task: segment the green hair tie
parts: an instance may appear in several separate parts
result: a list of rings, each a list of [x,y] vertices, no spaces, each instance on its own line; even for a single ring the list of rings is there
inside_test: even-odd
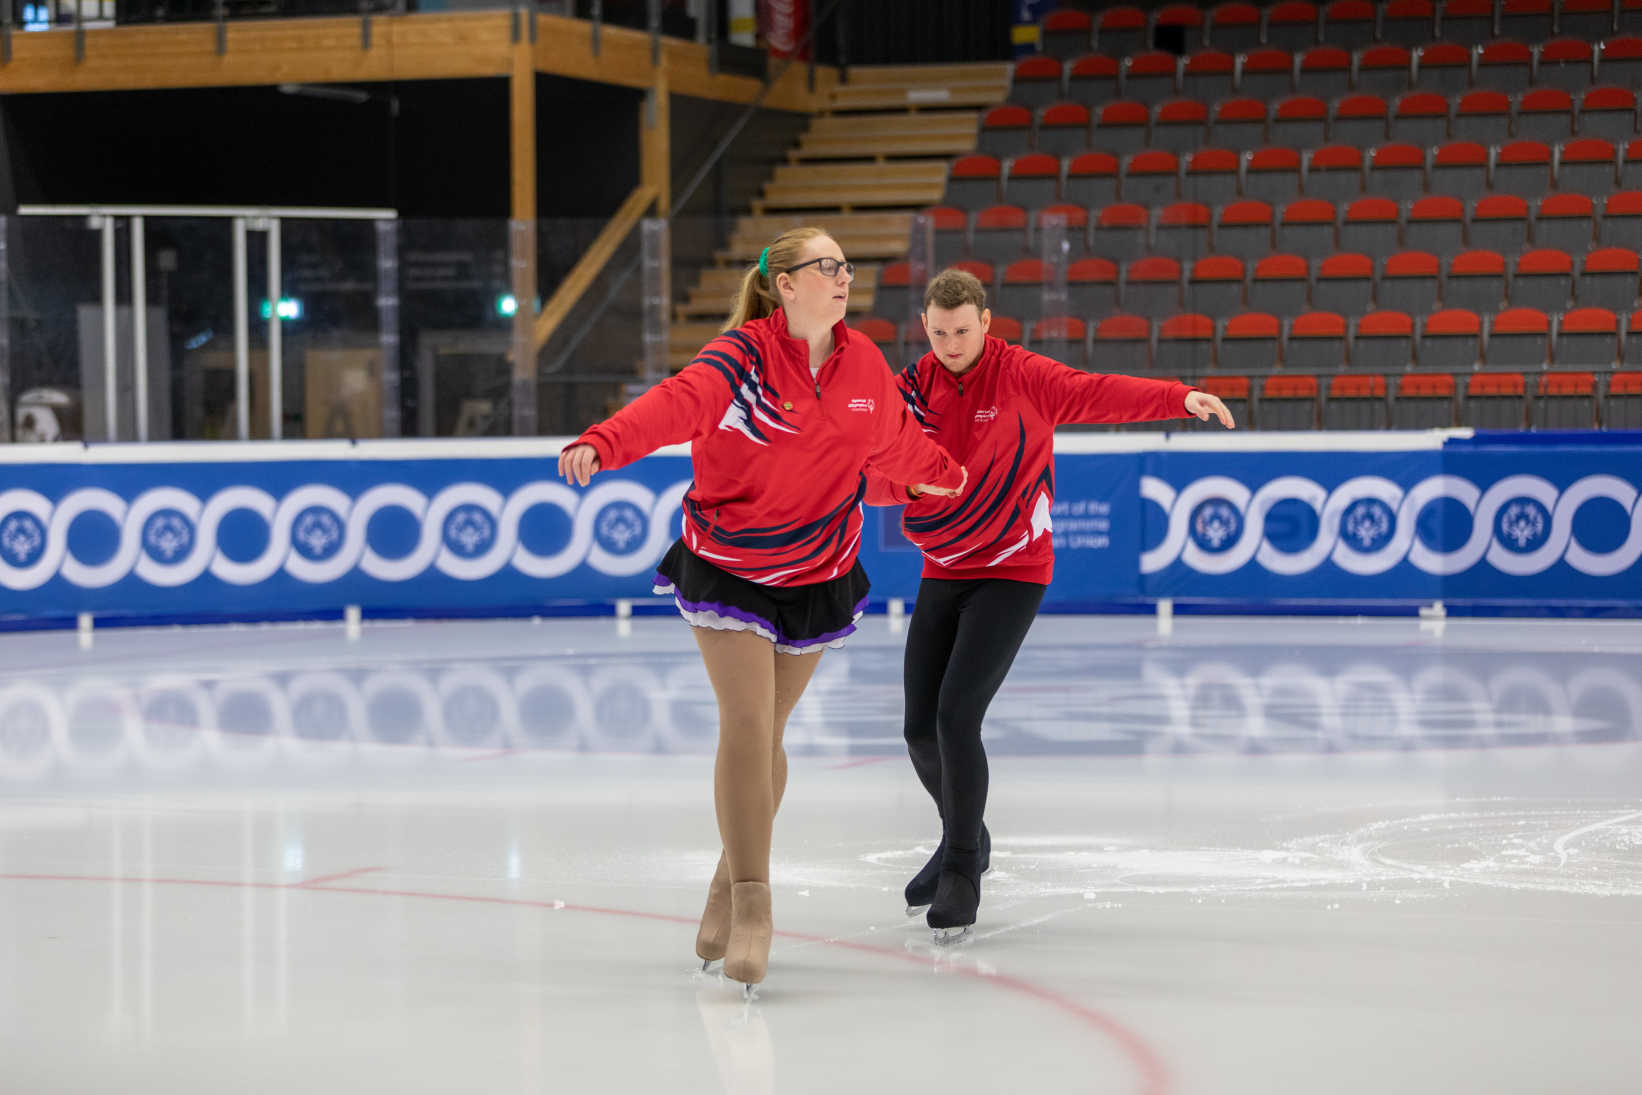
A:
[[[767,279],[769,275],[768,264],[769,247],[765,247],[761,252],[759,259],[758,266],[760,274]]]

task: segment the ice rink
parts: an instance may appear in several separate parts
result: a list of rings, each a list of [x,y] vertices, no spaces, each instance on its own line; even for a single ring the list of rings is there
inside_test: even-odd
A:
[[[339,626],[99,631],[89,651],[66,631],[0,635],[0,1092],[165,1092],[1094,1092],[1213,1095],[1295,1092],[1636,1092],[1642,1076],[1642,623],[1451,619],[1440,636],[1411,619],[1179,618],[1166,638],[1151,617],[1042,617],[989,717],[994,854],[974,938],[943,949],[902,908],[901,887],[932,850],[939,824],[900,746],[900,635],[876,615],[844,651],[828,652],[788,731],[792,781],[777,825],[773,879],[777,938],[758,1000],[694,969],[693,930],[718,850],[710,796],[715,710],[687,628],[674,617],[373,625],[352,642]]]

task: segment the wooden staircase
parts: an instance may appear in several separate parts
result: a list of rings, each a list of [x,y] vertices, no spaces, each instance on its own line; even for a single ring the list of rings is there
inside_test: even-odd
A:
[[[849,82],[832,90],[827,110],[815,117],[784,165],[778,165],[749,212],[736,220],[727,245],[715,253],[714,264],[690,277],[680,270],[674,276],[690,286],[683,303],[676,305],[669,341],[669,365],[675,371],[688,363],[704,343],[716,335],[730,309],[746,268],[772,239],[788,228],[814,224],[826,228],[858,270],[848,307],[852,318],[871,313],[879,263],[905,257],[913,212],[940,202],[952,158],[975,151],[981,109],[1006,101],[1011,67],[1002,62],[958,65],[857,67],[849,70]]]

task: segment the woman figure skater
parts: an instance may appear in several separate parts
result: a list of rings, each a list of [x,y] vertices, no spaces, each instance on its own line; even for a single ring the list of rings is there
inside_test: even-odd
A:
[[[723,849],[708,895],[695,948],[704,965],[723,958],[725,975],[750,987],[764,980],[773,929],[769,877],[773,817],[787,783],[782,731],[826,647],[840,647],[861,613],[870,584],[857,558],[867,466],[897,481],[922,483],[928,495],[957,495],[966,473],[910,416],[880,350],[843,323],[853,271],[837,243],[819,228],[799,228],[778,237],[747,273],[724,332],[706,345],[689,366],[584,434],[560,453],[559,474],[583,487],[597,470],[619,468],[664,445],[690,441],[694,483],[683,501],[683,534],[659,563],[655,592],[672,594],[698,645],[720,710],[713,797]]]
[[[961,500],[942,497],[884,470],[869,474],[867,501],[876,505],[906,504],[902,527],[926,559],[904,652],[904,734],[914,768],[943,821],[943,836],[932,857],[905,888],[909,916],[928,906],[927,921],[939,943],[959,940],[977,920],[981,876],[989,867],[990,837],[983,823],[989,771],[981,738],[982,720],[1031,625],[1052,575],[1053,429],[1061,423],[1116,423],[1211,415],[1233,429],[1233,418],[1220,399],[1177,382],[1086,373],[986,334],[991,320],[982,283],[967,272],[950,268],[936,276],[926,290],[922,320],[932,351],[905,369],[897,381],[903,399],[924,430],[974,474]]]

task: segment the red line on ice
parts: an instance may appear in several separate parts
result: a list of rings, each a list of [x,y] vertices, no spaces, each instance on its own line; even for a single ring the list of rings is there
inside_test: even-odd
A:
[[[371,867],[294,884],[248,881],[51,874],[0,874],[0,881],[53,881],[140,885],[144,884],[278,890],[302,889],[306,892],[458,902],[532,908],[637,919],[692,926],[697,919],[646,911],[577,905],[557,901],[420,891],[373,889],[318,884],[386,868]],[[1099,1031],[1121,1049],[1139,1073],[1142,1095],[1167,1095],[1170,1089],[1168,1070],[1155,1050],[1139,1035],[1111,1017],[1052,990],[1017,977],[953,965],[951,973],[1004,988],[1047,1005]],[[820,944],[922,966],[926,960],[919,955],[863,943],[777,929],[777,937]]]

